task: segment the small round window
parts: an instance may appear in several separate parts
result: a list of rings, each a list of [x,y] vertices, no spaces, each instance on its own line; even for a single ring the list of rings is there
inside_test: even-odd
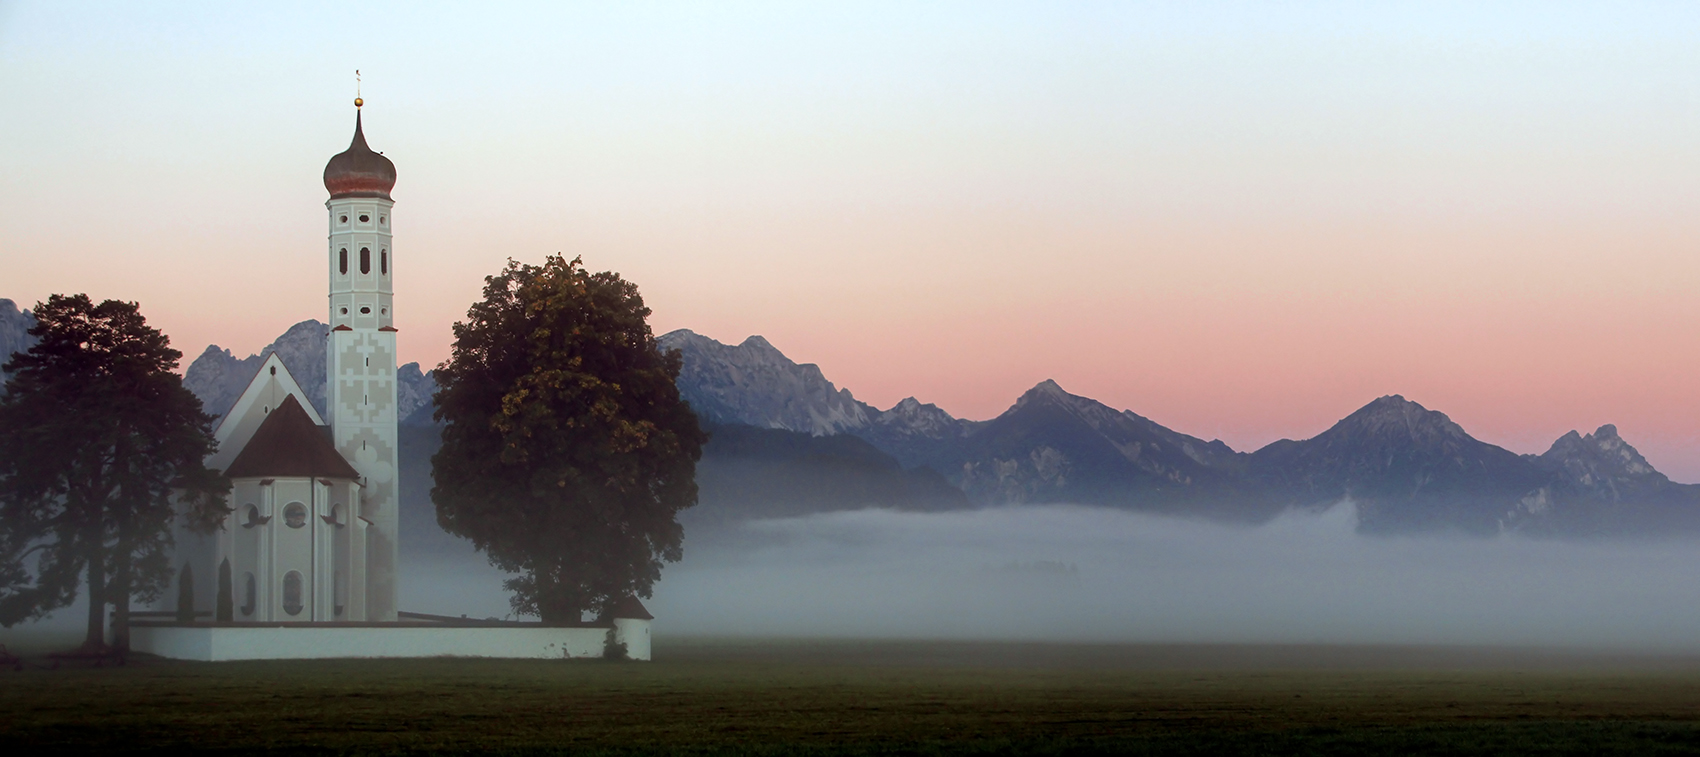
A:
[[[303,597],[303,575],[297,571],[290,571],[283,577],[283,608],[285,612],[292,616],[300,614],[304,608]]]
[[[340,223],[346,224],[348,221],[348,216],[342,215],[340,218]]]
[[[340,314],[343,315],[347,315],[349,310],[345,307],[341,307],[343,308],[340,308]]]
[[[307,511],[305,506],[298,502],[293,502],[286,506],[284,510],[284,516],[285,524],[291,528],[301,528],[306,525],[307,517]]]
[[[387,221],[386,217],[385,216],[381,216],[380,215],[379,220],[380,225],[385,225]]]

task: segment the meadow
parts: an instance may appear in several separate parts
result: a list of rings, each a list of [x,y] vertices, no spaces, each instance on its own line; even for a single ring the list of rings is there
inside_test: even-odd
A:
[[[47,640],[11,640],[29,657],[25,670],[0,676],[0,744],[34,751],[175,752],[610,754],[1063,754],[1101,752],[1136,754],[1700,754],[1700,657],[1454,647],[1044,644],[1005,642],[657,639],[654,663],[443,659],[191,663],[136,657],[122,667],[46,666]]]

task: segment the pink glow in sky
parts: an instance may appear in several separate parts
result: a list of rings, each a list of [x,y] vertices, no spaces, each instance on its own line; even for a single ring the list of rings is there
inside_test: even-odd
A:
[[[1700,481],[1700,56],[1700,6],[1689,4],[1169,4],[539,5],[500,9],[373,3],[263,8],[5,3],[0,11],[0,294],[27,306],[57,291],[136,300],[191,358],[210,342],[247,355],[299,320],[325,317],[323,165],[351,136],[354,68],[364,71],[368,140],[395,161],[397,304],[403,358],[431,365],[448,356],[449,327],[508,256],[532,262],[559,251],[639,282],[659,332],[684,327],[730,343],[756,333],[880,408],[911,394],[966,418],[992,417],[1040,379],[1241,450],[1315,433],[1374,397],[1395,392],[1447,413],[1480,439],[1536,453],[1565,431],[1612,423],[1673,479]]]

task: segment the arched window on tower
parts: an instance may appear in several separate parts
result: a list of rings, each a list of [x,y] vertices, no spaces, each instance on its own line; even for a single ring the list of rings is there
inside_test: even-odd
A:
[[[339,270],[340,274],[345,275],[348,273],[348,252],[346,248],[341,248],[339,251]]]
[[[360,251],[360,272],[363,274],[369,274],[371,269],[370,262],[370,253],[369,248],[362,247]]]
[[[380,273],[387,276],[387,250],[380,250]]]

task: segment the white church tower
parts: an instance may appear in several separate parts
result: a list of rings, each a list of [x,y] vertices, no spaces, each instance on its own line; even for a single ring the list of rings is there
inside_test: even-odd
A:
[[[334,446],[362,477],[362,496],[356,515],[366,523],[366,615],[373,621],[396,621],[398,525],[398,424],[393,287],[396,260],[392,244],[393,202],[389,194],[397,179],[393,162],[367,147],[359,110],[364,101],[356,98],[356,129],[349,149],[331,158],[324,171],[324,185],[328,191],[329,231],[328,263],[330,332],[327,347],[327,414]]]

